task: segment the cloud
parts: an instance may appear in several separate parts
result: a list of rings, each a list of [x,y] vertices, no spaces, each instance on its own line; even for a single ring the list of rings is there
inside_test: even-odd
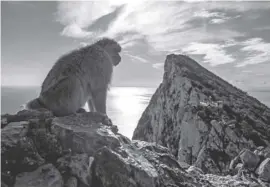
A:
[[[227,19],[215,18],[217,19],[213,19],[209,22],[213,24],[219,24],[224,23],[228,20]]]
[[[176,33],[167,34],[161,35],[157,35],[154,37],[148,37],[149,42],[156,50],[161,51],[170,51],[176,49],[180,49],[185,47],[191,43],[194,42],[206,42],[210,41],[223,42],[224,40],[228,40],[236,37],[243,36],[245,34],[234,31],[224,29],[220,31],[218,30],[209,30],[202,28],[193,28],[195,29],[191,29],[184,31]]]
[[[241,17],[241,15],[233,16],[234,17],[227,16],[225,12],[218,12],[214,11],[212,12],[210,11],[211,9],[209,11],[205,10],[201,10],[197,12],[195,12],[193,16],[196,18],[206,19],[210,19],[209,23],[212,24],[221,24],[233,19]]]
[[[174,49],[180,48],[192,42],[204,42],[208,40],[213,40],[222,41],[244,35],[243,33],[227,29],[217,30],[210,30],[203,27],[196,27],[189,22],[194,18],[194,12],[189,10],[192,8],[199,11],[201,6],[194,4],[171,1],[169,2],[161,1],[140,2],[140,1],[134,4],[127,4],[124,10],[117,20],[114,21],[110,26],[107,32],[104,33],[104,36],[116,37],[120,35],[120,33],[132,32],[136,32],[137,34],[145,37],[150,47],[154,48],[157,51],[163,52],[170,51]],[[226,20],[225,14],[220,12],[213,12],[205,11],[196,15],[205,17],[218,16]]]
[[[241,51],[250,55],[246,61],[238,64],[240,66],[257,63],[264,61],[269,53],[261,47],[268,49],[269,44],[262,41],[253,45],[248,47],[246,44],[239,42],[239,38],[247,35],[232,28],[234,27],[226,27],[221,23],[226,23],[233,19],[240,17],[244,11],[265,9],[270,7],[270,3],[255,2],[194,2],[190,3],[175,1],[119,1],[107,0],[105,1],[99,1],[59,2],[58,7],[58,21],[65,26],[61,34],[70,37],[86,39],[100,37],[109,37],[116,38],[124,49],[143,45],[159,53],[175,51],[184,52],[191,54],[203,55],[204,62],[214,66],[235,62],[235,57],[231,55],[226,51],[227,47],[237,46],[241,45]],[[119,6],[123,6],[114,19],[109,21],[102,31],[98,32],[88,29],[101,18],[114,12]],[[135,55],[128,56],[141,62],[147,62],[142,56]],[[202,26],[192,22],[195,20],[205,19],[208,21]],[[238,16],[229,16],[228,12],[234,12]],[[146,41],[142,44],[142,38]],[[256,57],[252,55],[256,53]]]
[[[146,63],[149,62],[145,59],[141,57],[133,55],[126,53],[125,54],[125,55],[130,57],[131,59],[142,62],[142,63]]]
[[[91,43],[85,42],[80,42],[78,46],[78,48],[85,47]]]
[[[150,1],[146,3],[145,1],[139,1],[136,3],[126,3],[125,9],[119,17],[110,27],[106,34],[111,36],[115,36],[120,32],[136,32],[142,35],[151,36],[167,33],[170,31],[177,29],[183,29],[188,25],[184,24],[190,19],[182,14],[188,14],[184,10],[187,8],[183,7],[177,6],[176,2],[154,1]]]
[[[227,40],[223,43],[207,43],[191,42],[188,46],[183,48],[180,52],[195,55],[203,55],[203,62],[208,63],[212,66],[217,66],[222,64],[235,63],[235,67],[243,67],[249,65],[270,62],[269,58],[270,56],[270,43],[264,42],[262,38],[251,38],[244,41]],[[225,51],[230,47],[234,46],[238,48],[237,56],[234,56]],[[236,59],[240,55],[242,55],[244,59],[237,63]],[[244,70],[243,73],[247,73]]]
[[[121,33],[130,32],[137,32],[142,35],[153,35],[157,34],[166,33],[172,30],[176,29],[185,28],[185,22],[189,20],[189,14],[186,6],[177,6],[178,2],[165,2],[151,1],[147,2],[143,1],[122,1],[122,3],[118,3],[118,5],[125,5],[123,9],[117,18],[117,19],[110,23],[108,31],[100,35],[115,37]],[[57,20],[66,27],[68,28],[64,34],[68,36],[72,36],[73,34],[78,32],[79,28],[83,31],[88,27],[96,20],[103,16],[108,14],[114,11],[117,6],[116,1],[99,1],[89,2],[81,1],[79,2],[59,2],[57,14],[58,18]],[[77,32],[72,32],[75,26]],[[88,36],[89,32],[84,35]],[[68,30],[71,30],[70,34],[69,34]],[[73,29],[69,29],[70,26]],[[162,16],[162,19],[159,18]],[[77,34],[74,35],[77,37]]]
[[[266,1],[236,1],[238,2],[232,1],[226,1],[220,0],[222,1],[209,1],[203,2],[203,1],[192,3],[194,6],[198,6],[202,9],[208,10],[209,11],[218,9],[221,10],[226,10],[241,12],[245,12],[251,10],[261,10],[266,9],[266,10],[270,8],[270,3]]]
[[[205,18],[220,17],[225,17],[225,14],[220,12],[212,12],[205,10],[200,10],[202,11],[195,12],[193,16],[196,17]]]
[[[133,46],[137,44],[138,40],[139,40],[143,38],[143,36],[137,33],[131,33],[129,34],[125,34],[123,38],[119,41],[118,40],[119,44],[123,47],[121,48],[128,48]]]
[[[194,31],[193,26],[188,23],[195,16],[199,17],[214,18],[212,22],[214,23],[218,23],[224,22],[227,18],[224,12],[220,12],[212,11],[212,8],[214,8],[220,3],[214,3],[215,6],[211,6],[207,3],[186,3],[175,1],[151,1],[147,2],[143,1],[120,1],[117,5],[115,1],[98,1],[90,2],[81,1],[79,2],[59,2],[58,9],[58,20],[66,27],[62,33],[66,36],[83,37],[89,37],[92,33],[86,30],[89,26],[102,16],[112,13],[118,5],[124,5],[124,7],[121,11],[116,19],[109,24],[108,30],[103,33],[99,33],[98,35],[103,36],[116,37],[127,32],[134,32],[147,37],[154,43],[155,37],[159,38],[165,35],[169,35],[173,32],[180,32],[186,30]],[[194,9],[194,12],[189,10]],[[201,11],[202,7],[204,11]]]
[[[114,37],[122,33],[130,31],[136,31],[140,34],[152,37],[156,35],[167,34],[173,31],[190,28],[188,21],[195,17],[208,18],[212,19],[209,23],[216,24],[223,23],[230,19],[223,11],[225,10],[246,11],[252,9],[263,9],[270,7],[270,3],[255,2],[204,2],[188,3],[176,1],[127,1],[123,0],[119,1],[107,0],[102,1],[68,1],[58,2],[57,13],[58,18],[57,20],[66,27],[63,33],[65,36],[83,37],[91,35],[86,29],[98,19],[115,11],[119,6],[124,5],[124,7],[115,20],[111,22],[107,31],[98,35],[104,36],[110,36]],[[221,11],[217,13],[216,8]]]
[[[269,60],[270,54],[270,43],[268,43],[264,42],[262,38],[251,38],[241,43],[242,47],[243,46],[240,50],[243,52],[245,52],[247,56],[243,62],[237,64],[237,67],[241,67],[252,64],[257,64],[266,62],[270,62],[270,58]]]
[[[233,39],[229,39],[225,41],[224,44],[220,45],[223,47],[230,47],[235,46],[239,44],[240,43]]]
[[[57,12],[57,21],[58,21],[65,26],[61,34],[69,37],[82,38],[91,36],[92,34],[90,31],[84,30],[89,26],[96,20],[101,17],[114,11],[115,7],[111,4],[106,1],[63,1],[59,2],[58,1]]]
[[[61,33],[61,35],[68,36],[68,37],[81,38],[88,38],[92,36],[93,36],[94,33],[87,31],[81,28],[79,25],[75,24],[71,24],[67,26],[66,26]]]
[[[137,43],[138,42],[130,41],[129,42],[122,44],[121,47],[125,49],[135,46]]]
[[[187,47],[182,50],[184,52],[189,54],[198,55],[204,55],[203,59],[205,60],[202,62],[208,63],[212,66],[216,66],[218,65],[230,63],[234,62],[235,60],[232,56],[232,55],[226,53],[226,52],[222,46],[218,44],[208,43],[194,43],[196,42],[192,43]]]

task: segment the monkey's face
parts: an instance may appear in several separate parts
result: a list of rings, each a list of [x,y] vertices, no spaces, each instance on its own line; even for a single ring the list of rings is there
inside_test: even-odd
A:
[[[121,52],[121,47],[118,45],[109,45],[105,47],[105,49],[111,57],[113,65],[116,66],[120,63],[121,59],[121,57],[119,53]]]
[[[121,59],[121,57],[119,53],[115,53],[112,57],[113,61],[113,65],[116,66],[120,63]]]

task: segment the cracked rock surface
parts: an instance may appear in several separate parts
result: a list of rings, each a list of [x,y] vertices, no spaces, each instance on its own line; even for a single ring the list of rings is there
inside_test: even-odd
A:
[[[256,99],[248,95],[220,78],[204,68],[189,57],[181,55],[168,55],[166,59],[163,80],[153,96],[148,106],[142,115],[136,128],[133,135],[133,139],[153,142],[157,142],[162,145],[169,148],[178,160],[200,168],[205,172],[222,174],[229,170],[230,161],[244,148],[254,150],[258,147],[268,147],[270,144],[270,109]],[[258,157],[254,157],[254,163],[250,163],[254,168],[258,161]]]

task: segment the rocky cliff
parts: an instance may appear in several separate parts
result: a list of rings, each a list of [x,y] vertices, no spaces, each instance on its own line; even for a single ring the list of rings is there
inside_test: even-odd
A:
[[[109,118],[103,115],[96,113],[84,113],[63,117],[55,117],[48,111],[29,111],[25,110],[19,112],[15,115],[7,115],[1,116],[2,135],[1,144],[1,187],[20,187],[183,187],[181,186],[191,187],[250,186],[248,185],[268,187],[270,159],[263,161],[258,170],[258,177],[250,179],[245,174],[240,173],[245,170],[239,170],[237,176],[221,176],[210,174],[205,174],[201,169],[179,161],[173,156],[168,148],[153,143],[136,140],[132,141],[118,133],[117,127],[112,124]],[[232,165],[236,165],[249,163],[253,155],[248,149],[233,160]],[[259,150],[258,154],[265,154],[264,150]]]
[[[232,171],[234,167],[231,161],[244,149],[255,151],[259,148],[264,149],[268,149],[270,145],[270,109],[256,99],[248,95],[212,73],[187,56],[171,54],[167,56],[165,63],[163,81],[158,88],[152,98],[148,106],[142,115],[137,127],[133,135],[133,140],[141,140],[151,142],[156,142],[168,148],[172,153],[180,162],[184,162],[202,169],[203,172],[212,173],[226,174]],[[259,167],[260,159],[266,159],[270,156],[264,155],[264,157],[259,159],[256,156],[252,167],[253,173]]]

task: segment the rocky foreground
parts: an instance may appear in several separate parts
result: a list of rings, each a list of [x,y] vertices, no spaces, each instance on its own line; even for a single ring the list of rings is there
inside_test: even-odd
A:
[[[97,113],[83,113],[75,115],[63,117],[55,117],[48,111],[28,111],[24,110],[9,118],[16,122],[8,122],[7,118],[2,117],[2,123],[7,125],[2,129],[1,150],[1,167],[2,171],[1,176],[1,186],[30,187],[43,187],[47,186],[54,187],[88,187],[168,187],[193,186],[197,187],[204,186],[266,186],[270,184],[266,182],[269,178],[270,157],[262,162],[265,155],[269,156],[270,152],[263,149],[259,150],[255,153],[245,149],[238,157],[233,160],[233,165],[236,165],[236,175],[219,176],[211,174],[206,174],[200,169],[183,162],[178,162],[176,157],[172,154],[168,148],[152,143],[141,141],[132,141],[117,132],[117,127],[111,124],[110,120],[106,117]],[[253,166],[259,164],[258,172],[251,176],[247,175],[250,163]],[[258,159],[256,163],[253,162],[253,156]]]
[[[23,110],[14,115],[1,115],[1,186],[30,187],[149,187],[179,187],[183,186],[192,187],[226,187],[237,186],[270,187],[270,110],[258,101],[232,86],[206,70],[186,56],[169,55],[165,63],[165,69],[164,80],[153,96],[136,129],[132,140],[118,133],[117,126],[113,125],[108,117],[98,113],[89,112],[63,117],[56,117],[46,110]]]

